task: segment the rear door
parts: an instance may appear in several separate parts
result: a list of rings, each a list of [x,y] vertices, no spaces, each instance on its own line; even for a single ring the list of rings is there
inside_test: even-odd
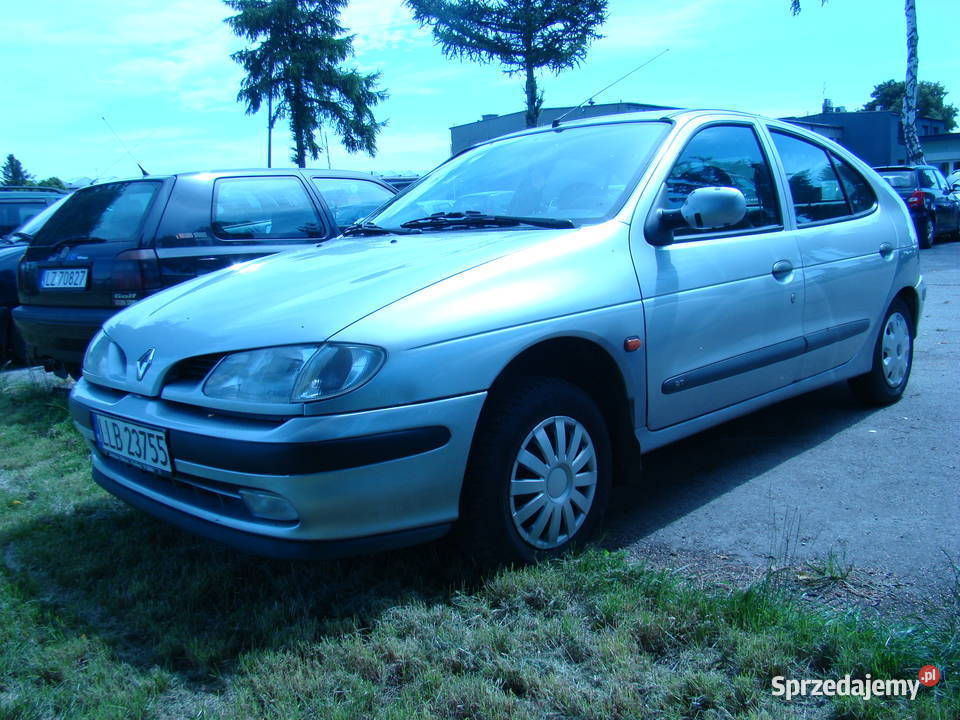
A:
[[[676,231],[673,244],[656,248],[634,240],[634,260],[642,293],[646,326],[649,429],[658,430],[791,384],[797,378],[802,347],[801,324],[803,280],[796,238],[784,231],[781,203],[767,156],[752,123],[722,123],[701,128],[689,139],[661,185],[659,199],[652,212],[680,207],[688,194],[699,187],[730,186],[740,189],[747,201],[747,216],[737,228],[706,232],[690,229]]]
[[[37,232],[26,252],[20,268],[19,292],[21,304],[54,306],[111,307],[117,280],[115,274],[119,268],[116,258],[123,253],[136,252],[144,237],[150,235],[156,227],[172,178],[135,180],[104,184],[78,190],[65,201]]]
[[[801,377],[808,377],[848,362],[872,334],[872,329],[883,314],[886,291],[892,284],[897,265],[897,236],[892,221],[877,211],[877,198],[870,184],[853,164],[818,143],[780,128],[771,128],[771,135],[790,194],[791,204],[788,209],[795,217],[796,230],[793,234],[799,246],[805,283],[805,299],[802,324],[806,348],[801,367]]]
[[[332,228],[311,197],[303,181],[297,174],[285,175],[220,176],[212,179],[207,175],[180,175],[153,244],[159,263],[160,285],[166,287],[214,270],[323,239],[331,235]]]

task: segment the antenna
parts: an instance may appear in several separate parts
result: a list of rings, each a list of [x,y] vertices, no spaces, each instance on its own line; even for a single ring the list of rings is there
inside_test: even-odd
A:
[[[137,160],[104,116],[101,116],[101,118],[113,134],[116,139],[141,171],[143,177],[147,177],[149,174]]]
[[[594,98],[619,83],[626,78],[644,67],[650,64],[663,55],[667,53],[671,49],[667,48],[649,59],[599,91],[595,93],[575,107],[569,110],[560,117],[552,121],[552,127],[557,128],[561,121],[574,112],[582,108],[585,104],[592,103]]]

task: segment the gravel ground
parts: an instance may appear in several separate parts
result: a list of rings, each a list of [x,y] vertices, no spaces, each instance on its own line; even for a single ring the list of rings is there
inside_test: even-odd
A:
[[[835,581],[832,587],[848,590],[852,600],[877,605],[934,597],[956,587],[955,565],[960,564],[960,362],[960,242],[948,242],[921,253],[921,267],[929,290],[919,330],[911,381],[900,403],[880,410],[865,410],[841,383],[776,405],[646,455],[643,484],[617,489],[608,522],[607,543],[660,564],[683,565],[700,574],[745,578],[774,566],[816,586],[818,575]]]

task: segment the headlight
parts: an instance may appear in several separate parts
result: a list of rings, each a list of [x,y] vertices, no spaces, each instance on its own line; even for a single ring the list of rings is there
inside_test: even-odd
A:
[[[275,347],[231,354],[219,362],[204,382],[203,393],[209,397],[265,403],[284,403],[314,401],[341,395],[357,388],[373,377],[383,364],[385,352],[377,347],[330,343],[321,345],[303,345]]]
[[[122,349],[105,334],[101,329],[89,344],[83,359],[83,369],[86,373],[103,378],[110,378],[121,381],[125,379],[126,369],[126,359]]]

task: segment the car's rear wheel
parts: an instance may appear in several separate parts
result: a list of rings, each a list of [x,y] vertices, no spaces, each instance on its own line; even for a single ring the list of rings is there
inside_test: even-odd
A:
[[[917,230],[920,248],[930,249],[934,244],[936,232],[936,225],[934,220],[930,217],[926,217],[918,223]]]
[[[901,398],[909,380],[912,364],[914,330],[911,312],[903,300],[897,299],[892,303],[885,316],[875,345],[873,366],[869,372],[851,380],[850,385],[855,394],[865,403],[876,406],[885,406],[896,402]]]
[[[459,536],[469,554],[483,561],[499,563],[528,562],[557,555],[588,539],[602,520],[608,500],[611,477],[611,451],[608,431],[603,417],[593,400],[581,388],[562,380],[550,378],[527,378],[497,392],[490,398],[477,431],[462,494]]]

